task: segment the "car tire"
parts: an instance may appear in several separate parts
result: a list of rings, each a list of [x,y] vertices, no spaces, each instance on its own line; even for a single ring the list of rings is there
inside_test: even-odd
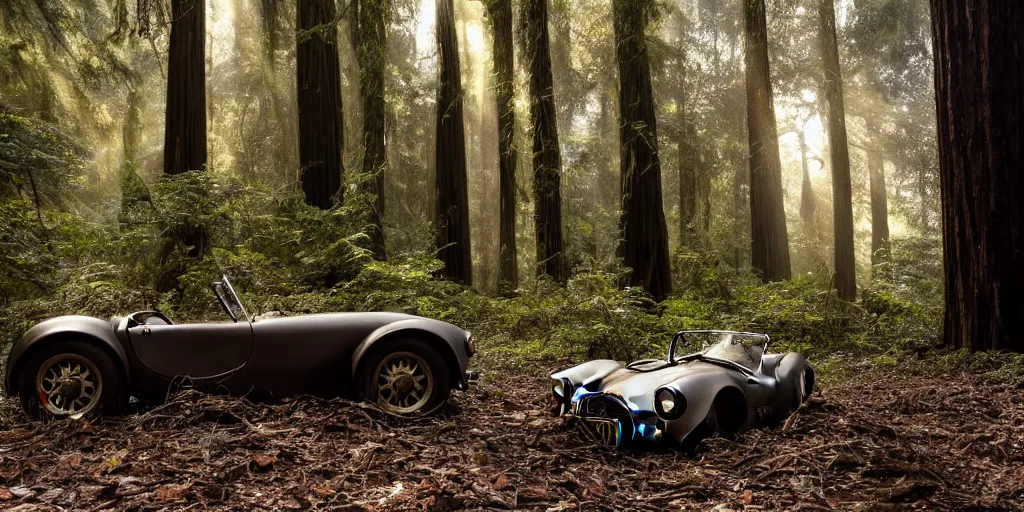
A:
[[[115,415],[120,412],[123,398],[123,373],[117,364],[100,348],[87,342],[75,341],[62,341],[45,345],[32,352],[20,370],[18,382],[18,393],[21,405],[28,416],[34,419],[49,417],[60,419],[75,416],[94,418],[104,414]],[[94,393],[87,402],[76,410],[75,406],[62,407],[56,404],[47,404],[40,397],[45,391],[40,388],[40,382],[53,374],[47,374],[51,369],[58,373],[64,364],[86,370],[67,379],[74,386],[79,386],[80,396],[91,388]]]
[[[406,416],[431,414],[447,401],[451,392],[449,368],[439,352],[425,342],[413,339],[397,339],[384,342],[363,359],[356,376],[357,391],[360,399],[376,404],[389,413]],[[408,399],[403,399],[395,394],[395,388],[408,387],[410,384],[415,388],[408,391]],[[382,386],[391,389],[392,394],[382,390]],[[401,383],[394,379],[405,379]]]

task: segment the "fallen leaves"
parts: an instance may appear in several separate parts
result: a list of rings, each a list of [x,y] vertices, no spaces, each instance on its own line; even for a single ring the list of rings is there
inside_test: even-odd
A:
[[[1024,432],[1024,390],[968,381],[899,376],[862,376],[813,397],[783,429],[750,431],[734,440],[709,439],[695,457],[671,451],[644,453],[611,450],[594,445],[583,435],[543,415],[550,393],[521,372],[505,371],[468,395],[456,395],[451,406],[438,418],[396,419],[363,404],[302,398],[271,406],[188,391],[147,412],[94,425],[83,435],[80,423],[0,425],[0,509],[179,509],[187,502],[205,510],[267,509],[418,510],[504,509],[555,511],[592,510],[897,509],[1012,508],[1024,500]]]
[[[277,460],[276,456],[272,454],[258,453],[252,454],[251,460],[250,469],[257,471],[265,471],[271,468]]]

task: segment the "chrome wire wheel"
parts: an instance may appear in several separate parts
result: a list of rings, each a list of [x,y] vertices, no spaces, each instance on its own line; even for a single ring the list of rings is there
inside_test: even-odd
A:
[[[99,405],[103,390],[103,381],[101,373],[95,364],[87,358],[77,354],[67,353],[53,356],[47,360],[40,366],[36,377],[35,388],[41,404],[51,414],[59,416],[83,416],[90,413]]]
[[[396,414],[407,414],[420,412],[429,403],[434,390],[434,378],[431,368],[420,355],[409,352],[397,352],[386,355],[378,365],[374,373],[374,381],[377,392],[377,402],[383,409]]]

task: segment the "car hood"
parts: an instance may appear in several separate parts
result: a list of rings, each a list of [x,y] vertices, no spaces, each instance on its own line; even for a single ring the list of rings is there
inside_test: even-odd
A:
[[[382,326],[401,321],[420,318],[409,314],[395,313],[368,312],[364,313],[334,313],[284,317],[260,320],[252,324],[254,338],[257,342],[263,340],[286,340],[296,344],[325,342],[323,341],[358,343]]]
[[[630,370],[623,367],[611,373],[603,379],[599,390],[604,393],[617,395],[625,399],[630,408],[635,410],[654,411],[654,390],[683,378],[690,379],[698,379],[710,375],[719,375],[733,371],[717,365],[699,361],[694,361],[683,364],[647,371]],[[655,367],[656,363],[649,365],[640,365],[639,370]]]

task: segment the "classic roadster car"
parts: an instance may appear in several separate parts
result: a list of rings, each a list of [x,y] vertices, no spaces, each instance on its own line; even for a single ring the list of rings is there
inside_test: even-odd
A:
[[[700,441],[717,433],[733,434],[749,428],[781,423],[807,399],[814,387],[814,371],[804,357],[796,353],[766,354],[771,339],[763,334],[722,331],[681,331],[672,338],[667,360],[641,360],[629,364],[608,360],[596,360],[553,374],[554,413],[573,421],[579,420],[600,442],[617,447],[636,447],[664,443],[689,451],[695,449]],[[687,348],[701,343],[707,348],[699,352],[685,353]]]
[[[57,317],[35,325],[14,343],[8,358],[4,384],[9,396],[19,395],[22,406],[30,416],[79,417],[118,412],[131,396],[151,403],[163,401],[174,383],[267,401],[302,394],[330,397],[345,396],[374,401],[391,414],[429,414],[446,402],[452,389],[467,389],[472,376],[466,367],[476,348],[469,332],[444,322],[398,313],[337,313],[256,320],[248,314],[227,277],[213,284],[213,291],[230,321],[218,323],[176,324],[157,311],[144,311],[106,321],[84,316]]]

